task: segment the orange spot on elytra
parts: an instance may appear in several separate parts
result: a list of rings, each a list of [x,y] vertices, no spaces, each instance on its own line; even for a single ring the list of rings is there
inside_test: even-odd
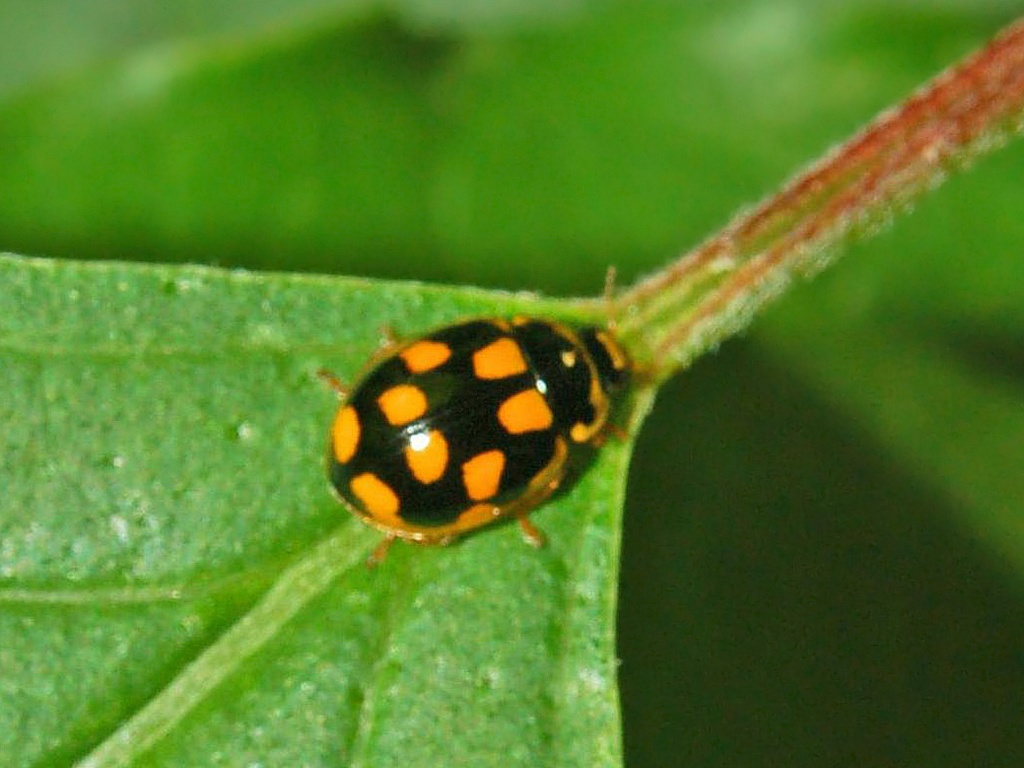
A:
[[[443,435],[434,429],[429,432],[413,436],[404,451],[407,465],[414,476],[419,482],[426,484],[433,483],[442,477],[448,464],[449,456],[448,445]]]
[[[497,414],[499,422],[510,434],[520,434],[549,428],[553,422],[553,415],[543,396],[535,389],[529,389],[518,393],[508,398],[499,406]]]
[[[463,481],[468,497],[474,501],[480,501],[493,497],[498,491],[506,460],[504,453],[499,450],[491,450],[479,454],[462,464]]]
[[[355,410],[351,405],[347,405],[338,410],[331,431],[334,458],[340,463],[344,464],[348,462],[356,452],[361,434],[361,430],[359,420]]]
[[[413,385],[401,384],[390,388],[380,395],[377,400],[379,406],[389,423],[394,426],[402,426],[424,415],[427,409],[427,398],[421,390]]]
[[[422,373],[433,369],[441,365],[451,357],[451,348],[445,343],[428,340],[422,340],[414,343],[402,351],[399,355],[403,360],[411,373]]]
[[[350,483],[351,492],[361,501],[365,509],[374,517],[387,522],[401,524],[397,517],[400,504],[397,495],[388,485],[375,475],[371,473],[363,473],[353,478]]]
[[[499,379],[527,372],[527,364],[524,358],[519,344],[509,337],[502,337],[475,352],[472,358],[474,373],[480,379]]]

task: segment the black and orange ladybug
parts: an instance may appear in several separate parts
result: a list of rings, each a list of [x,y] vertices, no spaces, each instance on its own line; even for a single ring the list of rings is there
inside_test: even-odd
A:
[[[607,433],[614,398],[628,382],[631,370],[629,357],[608,330],[596,327],[572,328],[561,323],[536,318],[489,319],[463,321],[405,343],[391,345],[350,392],[324,373],[344,398],[330,429],[328,459],[330,481],[341,500],[355,513],[387,535],[373,559],[379,559],[395,537],[427,544],[446,544],[459,535],[504,517],[517,516],[529,541],[539,546],[543,538],[525,517],[556,490],[581,447],[599,445]]]

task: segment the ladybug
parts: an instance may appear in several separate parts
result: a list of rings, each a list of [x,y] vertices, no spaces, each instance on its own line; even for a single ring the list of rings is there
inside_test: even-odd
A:
[[[526,516],[557,489],[571,463],[586,446],[600,446],[611,427],[609,417],[615,398],[629,381],[632,362],[608,329],[594,327],[573,328],[550,320],[520,317],[511,320],[487,318],[459,322],[405,343],[391,343],[378,354],[375,363],[350,391],[324,371],[320,374],[343,396],[330,430],[328,456],[329,479],[339,499],[357,515],[386,534],[370,562],[378,561],[396,537],[426,544],[447,544],[458,536],[504,517],[517,517],[529,542],[539,547],[543,538]]]

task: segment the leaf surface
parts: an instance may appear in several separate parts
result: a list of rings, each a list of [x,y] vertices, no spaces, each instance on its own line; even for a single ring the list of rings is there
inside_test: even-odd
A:
[[[509,525],[441,551],[397,545],[385,563],[371,571],[362,564],[377,537],[328,496],[322,465],[324,434],[335,400],[314,375],[320,365],[351,378],[371,352],[382,323],[412,334],[467,314],[552,311],[532,297],[330,278],[232,273],[198,268],[71,264],[3,257],[2,349],[7,409],[3,451],[6,489],[0,512],[2,622],[6,625],[0,707],[1,752],[12,766],[79,758],[98,746],[90,764],[230,764],[262,760],[275,764],[392,765],[416,763],[615,765],[619,752],[612,640],[619,516],[628,446],[612,445],[578,486],[537,516],[551,545],[537,553]]]

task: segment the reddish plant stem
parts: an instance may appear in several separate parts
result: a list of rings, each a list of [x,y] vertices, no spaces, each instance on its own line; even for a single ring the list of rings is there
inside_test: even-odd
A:
[[[1018,20],[982,49],[934,79],[900,105],[881,114],[872,124],[786,185],[778,194],[735,219],[722,231],[665,269],[624,292],[616,302],[623,315],[622,332],[643,336],[655,365],[669,373],[735,329],[739,322],[770,297],[793,271],[810,266],[831,243],[914,197],[939,180],[947,169],[995,146],[1009,134],[1020,129],[1024,108],[1024,20]]]

